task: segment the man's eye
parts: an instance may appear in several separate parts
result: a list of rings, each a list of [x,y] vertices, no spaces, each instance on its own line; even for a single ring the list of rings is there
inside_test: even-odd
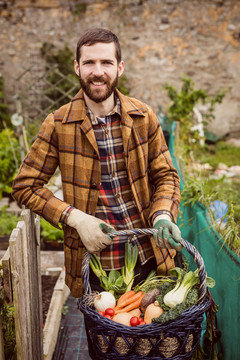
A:
[[[83,65],[93,64],[93,61],[90,60],[88,61],[83,62]]]
[[[105,64],[113,65],[112,64],[114,63],[111,61],[107,60],[102,62]]]

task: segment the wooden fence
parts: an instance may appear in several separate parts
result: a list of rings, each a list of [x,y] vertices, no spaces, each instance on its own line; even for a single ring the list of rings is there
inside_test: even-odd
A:
[[[9,240],[9,247],[1,261],[3,274],[3,285],[5,301],[9,304],[13,303],[15,314],[16,346],[17,360],[43,360],[43,342],[42,319],[42,305],[41,282],[40,259],[40,224],[39,217],[37,217],[29,210],[23,210],[21,214],[22,219],[12,233]],[[3,344],[3,340],[1,328],[1,318],[0,321],[0,360],[4,360]]]

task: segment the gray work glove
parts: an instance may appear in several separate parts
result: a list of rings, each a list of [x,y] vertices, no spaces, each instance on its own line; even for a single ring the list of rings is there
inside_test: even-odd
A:
[[[181,233],[177,225],[176,225],[172,222],[170,217],[166,214],[164,214],[157,216],[154,220],[153,224],[153,228],[158,230],[158,234],[154,234],[154,237],[157,247],[164,248],[173,248],[177,250],[177,251],[181,251],[182,247],[180,243],[181,235]]]
[[[77,209],[73,209],[68,217],[66,221],[68,225],[76,229],[79,235],[81,240],[89,253],[95,253],[100,251],[104,249],[104,248],[112,243],[112,239],[102,231],[109,232],[116,231],[112,226],[105,223],[101,220],[93,216],[87,214]]]

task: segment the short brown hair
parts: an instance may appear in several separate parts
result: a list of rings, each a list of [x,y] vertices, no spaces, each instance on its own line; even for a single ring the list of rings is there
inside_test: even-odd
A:
[[[77,44],[76,53],[76,59],[79,64],[79,62],[81,54],[81,47],[85,45],[86,46],[90,46],[100,42],[105,43],[109,43],[114,42],[116,51],[116,58],[118,63],[120,63],[121,59],[121,49],[119,41],[117,36],[109,30],[108,30],[101,28],[97,28],[89,30],[87,32],[82,35]]]

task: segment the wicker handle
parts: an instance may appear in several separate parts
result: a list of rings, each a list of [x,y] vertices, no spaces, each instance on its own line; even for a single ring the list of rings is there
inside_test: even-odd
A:
[[[207,276],[205,267],[204,262],[202,257],[195,247],[187,241],[181,238],[180,244],[188,251],[190,255],[192,255],[195,262],[198,267],[199,273],[200,284],[199,291],[199,295],[198,302],[203,303],[206,297],[207,290],[206,281]],[[89,263],[91,255],[87,251],[84,255],[82,265],[82,277],[83,283],[84,293],[91,293],[91,289],[89,281]],[[148,235],[152,235],[158,232],[156,229],[134,229],[130,230],[115,231],[107,234],[112,237],[118,236],[135,235],[143,234]]]

